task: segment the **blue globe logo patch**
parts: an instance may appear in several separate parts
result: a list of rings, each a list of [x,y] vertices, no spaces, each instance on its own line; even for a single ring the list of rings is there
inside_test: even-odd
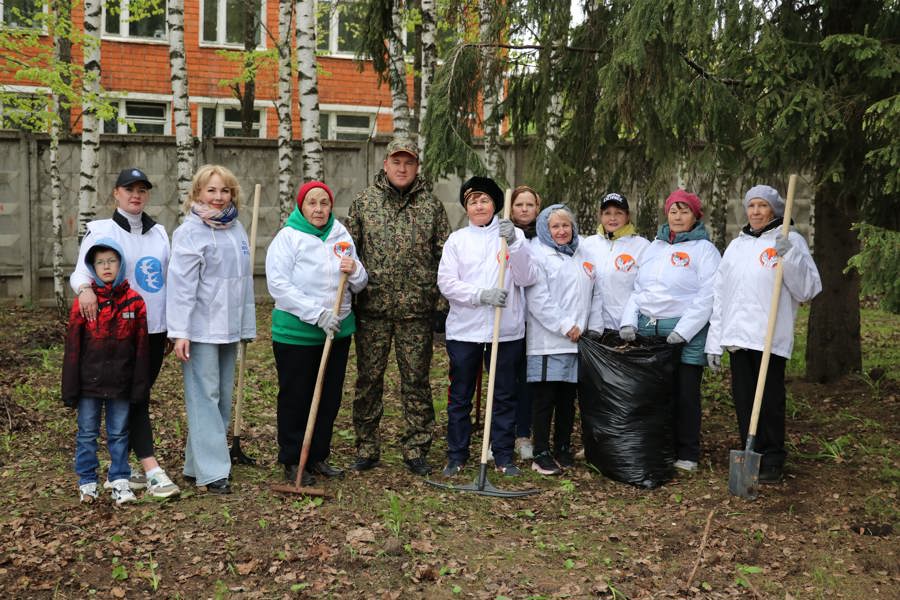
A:
[[[139,287],[143,290],[150,293],[155,293],[163,289],[164,283],[162,265],[160,260],[151,256],[146,256],[136,261],[135,266],[134,278]]]

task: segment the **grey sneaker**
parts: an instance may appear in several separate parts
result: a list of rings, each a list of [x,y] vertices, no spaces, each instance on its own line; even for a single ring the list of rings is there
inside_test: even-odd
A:
[[[128,479],[120,479],[111,482],[112,486],[111,496],[117,505],[120,505],[138,500],[130,488]]]
[[[675,461],[674,467],[684,471],[691,472],[696,471],[698,467],[698,463],[694,461],[682,459]]]
[[[500,465],[496,466],[496,470],[504,476],[507,477],[516,477],[522,474],[521,470],[514,464],[510,463],[506,465]]]
[[[462,462],[450,459],[447,464],[442,471],[442,476],[446,478],[452,478],[460,474],[466,464]]]
[[[138,491],[147,488],[147,477],[139,470],[132,469],[132,474],[128,480],[129,488],[134,491]],[[103,483],[104,489],[111,490],[112,488],[112,483],[108,480]]]
[[[98,498],[97,485],[95,481],[91,483],[83,484],[79,486],[79,498],[81,503],[89,504],[94,502]]]
[[[155,498],[168,498],[180,494],[180,488],[174,484],[163,470],[148,479],[145,495]]]

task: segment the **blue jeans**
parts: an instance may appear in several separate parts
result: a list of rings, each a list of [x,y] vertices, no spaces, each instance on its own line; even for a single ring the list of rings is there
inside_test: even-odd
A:
[[[79,479],[79,485],[97,482],[97,470],[100,465],[97,456],[101,414],[105,404],[106,407],[107,444],[111,459],[111,463],[108,473],[108,480],[129,479],[131,472],[128,462],[129,440],[128,420],[130,404],[127,400],[107,400],[85,397],[79,400],[77,407],[77,421],[78,429],[76,440],[75,471]]]
[[[190,346],[190,360],[182,364],[188,432],[185,448],[184,475],[196,478],[197,485],[204,485],[230,476],[231,462],[227,438],[227,431],[230,423],[234,382],[234,372],[238,343],[224,344],[215,344],[192,342]]]

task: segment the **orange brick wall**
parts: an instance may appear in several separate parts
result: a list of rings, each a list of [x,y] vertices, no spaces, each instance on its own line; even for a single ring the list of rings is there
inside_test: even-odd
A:
[[[170,74],[167,44],[124,41],[104,38],[101,47],[102,84],[105,90],[113,92],[129,92],[171,95]],[[365,106],[390,110],[391,106],[390,88],[387,84],[377,86],[377,77],[367,61],[364,71],[359,71],[356,60],[325,56],[320,58],[319,85],[319,104],[341,104]],[[240,71],[237,64],[217,54],[221,47],[200,47],[200,0],[186,0],[185,5],[185,39],[190,97],[233,98],[232,90],[218,84],[221,80],[234,77]],[[267,129],[265,137],[277,137],[277,117],[272,102],[277,96],[276,64],[262,70],[256,78],[256,100],[265,104]],[[266,25],[272,36],[278,36],[278,0],[266,0]],[[294,81],[294,104],[292,108],[294,137],[299,139],[300,133],[297,77]],[[377,132],[389,132],[392,125],[391,115],[377,115]],[[79,28],[83,21],[83,12],[79,4],[73,14],[73,19]],[[192,129],[196,134],[199,112],[192,102]],[[11,75],[0,73],[0,83],[14,83]],[[82,61],[80,49],[73,47],[73,61]],[[411,74],[407,80],[408,90],[412,101],[413,81]],[[79,111],[73,108],[73,121],[78,129],[76,118]],[[267,41],[267,47],[271,48],[275,42]],[[15,81],[19,86],[28,82]]]

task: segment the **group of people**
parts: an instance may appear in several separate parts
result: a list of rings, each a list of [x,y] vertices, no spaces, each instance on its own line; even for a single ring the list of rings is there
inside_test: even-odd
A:
[[[384,375],[392,345],[397,362],[404,429],[399,440],[404,463],[413,474],[429,476],[435,414],[429,377],[436,310],[448,303],[444,328],[450,372],[447,412],[447,457],[442,476],[460,476],[470,457],[472,399],[482,366],[488,364],[494,335],[498,337],[490,447],[498,473],[520,475],[516,454],[540,474],[554,475],[574,465],[572,439],[579,372],[578,340],[586,330],[617,331],[626,343],[641,336],[662,336],[681,347],[673,417],[678,469],[696,470],[700,456],[700,384],[705,366],[719,368],[723,352],[729,352],[734,398],[742,440],[746,437],[777,261],[784,263],[784,282],[756,447],[763,455],[761,481],[779,481],[784,463],[784,363],[790,357],[797,306],[822,290],[818,273],[802,235],[778,233],[785,203],[774,188],[762,185],[749,189],[743,201],[749,222],[721,257],[707,235],[700,198],[679,188],[665,200],[665,219],[652,243],[636,235],[625,195],[610,192],[599,201],[597,233],[581,236],[575,214],[560,202],[541,209],[541,196],[527,185],[514,189],[510,219],[502,218],[502,189],[490,178],[471,177],[458,194],[469,224],[451,233],[445,209],[419,171],[418,148],[410,139],[394,139],[372,184],[356,197],[343,224],[334,217],[334,193],[323,181],[303,184],[295,208],[266,250],[266,281],[273,300],[272,343],[279,386],[277,402],[278,458],[288,479],[294,482],[323,350],[330,350],[303,485],[311,485],[317,476],[342,477],[344,471],[329,462],[332,431],[340,406],[352,335],[356,339],[357,375],[352,410],[357,454],[349,469],[362,472],[380,465]],[[140,169],[122,170],[113,190],[114,217],[89,223],[70,282],[77,296],[72,308],[63,371],[63,401],[79,410],[75,468],[82,502],[97,498],[97,437],[104,404],[111,462],[106,484],[118,504],[134,500],[134,489],[145,488],[150,496],[169,497],[180,491],[155,460],[149,412],[150,391],[167,351],[173,349],[182,366],[188,430],[183,469],[184,480],[217,494],[232,491],[227,439],[238,342],[257,336],[249,240],[238,218],[240,185],[227,168],[208,164],[197,171],[170,248],[165,230],[144,212],[152,185]],[[145,473],[132,473],[128,460],[130,447]]]

